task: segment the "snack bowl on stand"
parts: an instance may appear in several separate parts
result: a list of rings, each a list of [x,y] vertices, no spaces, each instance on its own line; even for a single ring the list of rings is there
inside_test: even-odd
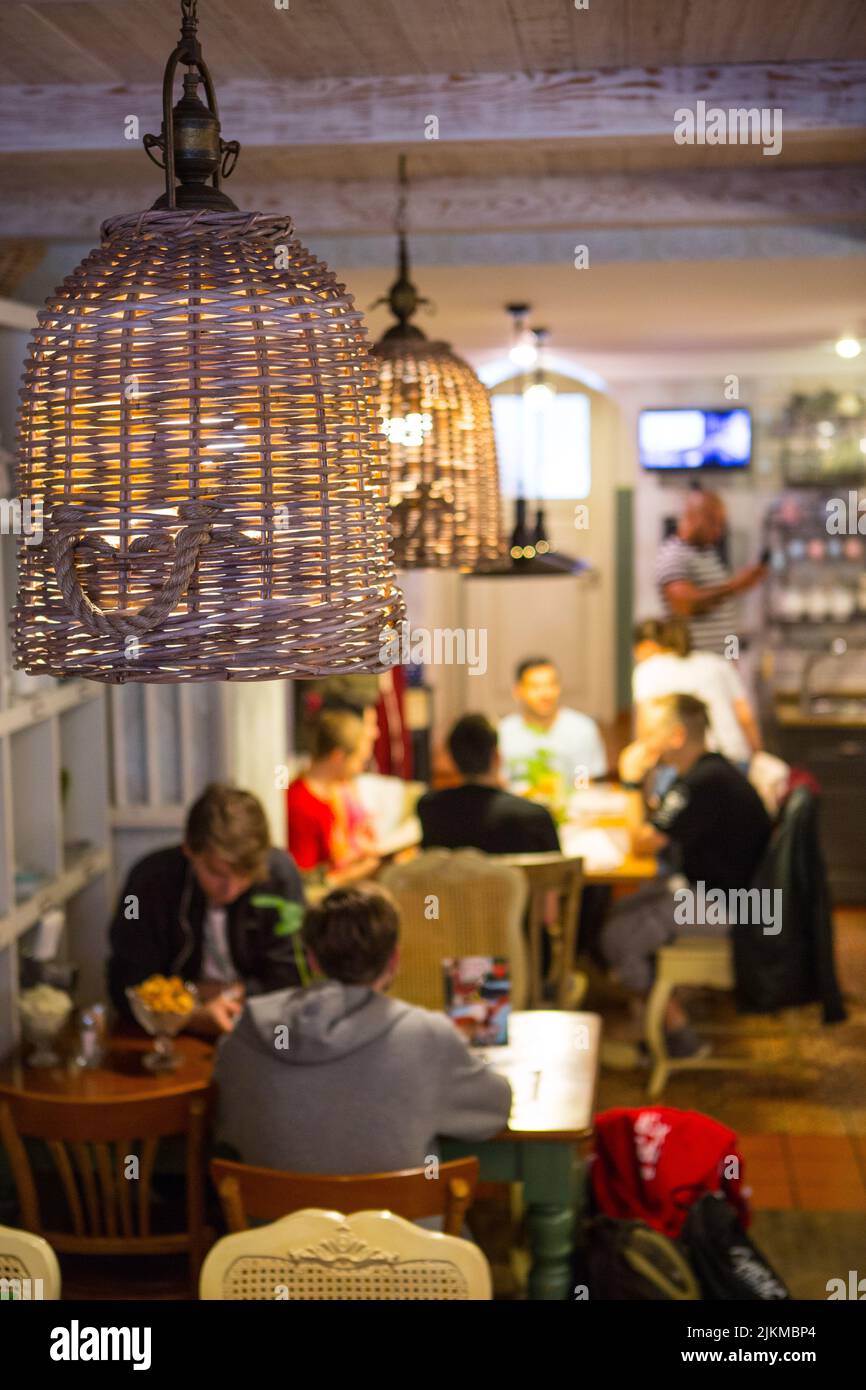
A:
[[[27,1060],[28,1065],[39,1068],[57,1067],[61,1059],[51,1045],[62,1030],[72,1012],[73,1001],[66,992],[45,984],[39,984],[19,994],[19,1009],[25,1040],[34,1046],[34,1050]]]
[[[133,1015],[141,1027],[154,1038],[154,1048],[143,1056],[143,1066],[150,1071],[162,1072],[176,1069],[180,1064],[180,1059],[174,1048],[174,1039],[188,1023],[198,1003],[198,992],[195,986],[176,977],[153,976],[138,985],[125,990]]]

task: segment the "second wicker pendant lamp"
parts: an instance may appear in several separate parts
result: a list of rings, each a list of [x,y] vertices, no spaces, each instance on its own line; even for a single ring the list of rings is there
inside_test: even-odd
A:
[[[478,572],[494,564],[502,553],[498,468],[489,393],[471,367],[444,342],[429,340],[411,319],[423,302],[410,278],[405,222],[407,191],[405,158],[400,158],[398,219],[398,276],[385,300],[396,320],[372,349],[379,370],[379,410],[381,427],[386,435],[390,477],[391,534],[396,564],[402,568],[454,568]]]

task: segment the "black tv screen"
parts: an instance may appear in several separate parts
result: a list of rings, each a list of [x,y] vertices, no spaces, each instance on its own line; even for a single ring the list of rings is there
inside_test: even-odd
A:
[[[751,458],[751,415],[748,409],[738,407],[717,409],[678,408],[641,410],[639,418],[639,459],[642,467],[651,470],[699,470],[703,468],[743,468],[749,465]]]

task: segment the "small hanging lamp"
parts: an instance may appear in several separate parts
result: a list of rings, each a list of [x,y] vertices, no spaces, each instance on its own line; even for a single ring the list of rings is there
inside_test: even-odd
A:
[[[149,211],[105,222],[101,242],[49,299],[32,336],[19,413],[18,495],[42,501],[44,542],[20,547],[18,596],[14,616],[16,663],[32,674],[77,675],[104,681],[254,680],[390,669],[381,654],[404,612],[389,548],[386,474],[378,421],[377,379],[361,315],[337,277],[294,238],[289,218],[239,212],[220,187],[239,155],[237,142],[222,141],[213,86],[199,46],[195,0],[182,0],[182,35],[165,68],[161,137],[144,136],[146,153],[165,170],[165,193]],[[171,108],[177,64],[186,65],[183,97]]]
[[[396,227],[398,238],[398,275],[387,297],[376,302],[388,304],[396,320],[372,349],[379,371],[379,417],[389,444],[391,531],[396,563],[402,568],[457,568],[483,571],[501,555],[499,478],[489,393],[471,367],[444,342],[431,342],[411,320],[418,306],[429,302],[419,296],[410,276],[405,224],[407,193],[405,157],[399,159],[399,194]]]
[[[546,410],[555,398],[556,392],[547,377],[544,365],[545,356],[544,351],[549,336],[549,329],[537,327],[531,330],[536,346],[535,366],[530,384],[525,387],[522,393],[524,405],[537,412]]]

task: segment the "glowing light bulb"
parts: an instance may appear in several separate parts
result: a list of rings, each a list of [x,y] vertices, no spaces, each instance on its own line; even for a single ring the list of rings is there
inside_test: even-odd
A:
[[[411,412],[404,417],[395,416],[385,421],[385,431],[389,440],[393,444],[401,445],[408,448],[420,447],[423,442],[425,434],[429,433],[432,428],[432,416],[428,413]]]
[[[528,407],[538,410],[547,408],[554,401],[555,391],[545,382],[535,382],[526,389],[523,394],[523,400]]]
[[[848,335],[843,335],[835,344],[835,350],[838,356],[844,359],[852,359],[858,357],[862,350],[861,343],[855,338]]]
[[[538,349],[530,334],[528,337],[519,339],[512,347],[509,352],[509,357],[512,363],[518,367],[525,368],[533,366],[537,360]]]

